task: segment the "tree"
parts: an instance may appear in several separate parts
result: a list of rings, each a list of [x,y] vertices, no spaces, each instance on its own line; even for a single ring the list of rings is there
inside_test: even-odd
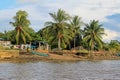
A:
[[[17,31],[13,30],[10,30],[6,32],[7,38],[7,39],[11,41],[12,44],[15,44],[16,43],[15,38],[15,32]]]
[[[4,38],[5,36],[5,34],[1,32],[0,33],[0,38]]]
[[[103,25],[99,24],[99,21],[92,20],[89,24],[86,24],[86,27],[84,29],[84,36],[83,40],[87,43],[88,43],[88,47],[90,47],[90,50],[94,50],[94,49],[96,45],[100,48],[102,48],[103,44],[102,37],[102,35],[106,34],[104,32],[104,28],[100,27]]]
[[[76,46],[76,40],[78,34],[80,37],[81,31],[80,27],[82,23],[81,20],[82,19],[78,16],[74,16],[70,22],[71,31],[73,32],[74,42],[74,49]]]
[[[20,11],[22,10],[19,11],[15,14],[17,15],[12,18],[16,21],[14,22],[10,22],[10,24],[12,24],[15,28],[16,35],[15,36],[17,44],[21,45],[19,44],[23,43],[26,43],[27,40],[31,40],[31,36],[27,33],[25,29],[27,28],[25,27],[29,27],[30,23],[31,22],[27,19],[28,15],[26,11]]]
[[[32,35],[31,33],[32,40],[35,41],[41,41],[42,39],[42,37],[37,33],[33,33]]]
[[[109,51],[113,54],[119,52],[120,50],[120,42],[117,40],[111,40],[111,41],[108,45],[108,47]]]
[[[51,27],[46,27],[42,29],[37,32],[37,35],[38,33],[40,37],[41,35],[41,40],[48,43],[50,38],[50,35],[51,33],[49,28]]]
[[[50,40],[53,42],[57,41],[58,45],[58,49],[60,50],[62,46],[64,48],[67,46],[65,45],[69,43],[69,39],[70,39],[72,38],[68,35],[70,35],[69,30],[67,25],[68,25],[67,21],[71,18],[70,17],[64,10],[59,9],[57,13],[53,12],[55,13],[49,13],[53,20],[53,22],[50,21],[45,23],[45,26],[50,27],[49,29],[50,35],[51,33]]]

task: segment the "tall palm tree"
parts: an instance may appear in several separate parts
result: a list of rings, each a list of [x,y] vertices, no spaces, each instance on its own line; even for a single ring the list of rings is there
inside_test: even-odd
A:
[[[24,30],[24,28],[29,26],[30,24],[30,22],[27,18],[28,14],[24,11],[20,11],[22,10],[19,11],[15,14],[17,15],[12,18],[16,21],[14,22],[10,22],[10,24],[11,24],[15,27],[16,35],[15,37],[16,39],[17,44],[21,45],[19,44],[23,41],[25,44],[27,39],[30,40],[31,40],[31,36]]]
[[[81,23],[82,25],[81,18],[78,16],[74,16],[70,22],[70,27],[73,33],[74,41],[74,49],[76,46],[76,39],[77,35],[80,35],[81,33],[81,28],[80,30]]]
[[[66,47],[66,44],[70,41],[68,40],[72,37],[69,36],[69,30],[67,26],[67,22],[70,18],[70,16],[63,10],[59,9],[57,13],[53,12],[55,13],[49,13],[53,20],[53,22],[50,21],[45,23],[45,26],[50,27],[49,29],[50,33],[52,36],[50,37],[52,42],[53,42],[57,41],[58,45],[58,49],[60,50],[62,46],[65,47]]]
[[[84,36],[83,40],[87,43],[88,43],[88,48],[89,46],[90,50],[94,50],[95,46],[96,45],[100,47],[98,48],[102,48],[103,44],[102,37],[102,35],[106,34],[104,32],[104,28],[100,27],[103,25],[99,24],[99,21],[93,20],[88,24],[86,24],[86,26],[84,30]]]

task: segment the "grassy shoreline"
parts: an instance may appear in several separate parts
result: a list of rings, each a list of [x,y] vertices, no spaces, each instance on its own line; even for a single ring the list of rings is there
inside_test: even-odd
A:
[[[13,57],[0,58],[0,62],[29,62],[44,61],[48,62],[51,61],[57,62],[62,61],[80,61],[87,60],[85,61],[94,60],[120,60],[120,57],[118,56],[114,56],[106,55],[108,56],[100,55],[95,55],[91,58],[87,56],[79,56],[72,54],[68,53],[68,54],[61,55],[53,53],[49,53],[49,56],[47,57],[40,56],[28,53],[24,53],[24,52],[20,54],[15,57],[11,56]],[[0,51],[0,54],[4,53],[6,51],[9,53],[9,52],[13,52],[9,54],[11,54],[14,52],[14,53],[18,53],[18,50],[12,50],[14,51],[11,50],[3,50],[5,51]]]
[[[0,62],[36,62],[43,61],[48,62],[53,61],[54,62],[58,62],[71,61],[69,62],[76,61],[83,61],[98,60],[120,60],[120,57],[114,56],[94,56],[94,58],[91,58],[79,56],[68,55],[70,56],[66,55],[62,55],[54,54],[50,53],[49,56],[50,57],[45,57],[32,54],[28,53],[26,54],[25,52],[24,54],[20,54],[18,57],[4,58],[0,58]]]

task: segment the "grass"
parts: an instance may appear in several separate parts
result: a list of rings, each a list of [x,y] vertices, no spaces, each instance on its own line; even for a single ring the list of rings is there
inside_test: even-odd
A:
[[[10,50],[10,48],[6,47],[0,46],[0,50]]]

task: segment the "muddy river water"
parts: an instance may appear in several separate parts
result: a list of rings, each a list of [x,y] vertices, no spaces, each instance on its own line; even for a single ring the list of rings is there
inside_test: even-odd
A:
[[[120,60],[104,60],[102,61],[87,61],[69,62],[34,62],[20,63],[16,63],[8,62],[0,63],[0,80],[120,80]]]

